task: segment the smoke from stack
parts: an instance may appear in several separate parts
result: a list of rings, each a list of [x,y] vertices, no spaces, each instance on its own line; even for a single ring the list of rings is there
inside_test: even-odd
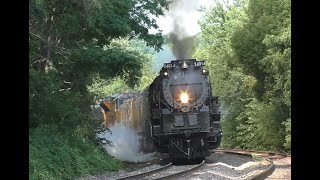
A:
[[[200,32],[200,27],[197,21],[201,18],[201,14],[199,10],[201,1],[193,0],[173,0],[169,7],[169,11],[166,12],[165,15],[168,22],[168,26],[171,27],[167,32],[169,40],[171,44],[172,53],[175,55],[176,59],[184,59],[191,58],[194,51],[194,42],[196,34]]]

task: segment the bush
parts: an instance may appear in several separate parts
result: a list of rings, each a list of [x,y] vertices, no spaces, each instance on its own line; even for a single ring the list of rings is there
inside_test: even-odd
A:
[[[38,179],[70,179],[82,176],[91,175],[108,171],[118,171],[121,167],[121,162],[106,154],[102,148],[97,147],[94,143],[90,142],[85,139],[75,135],[75,133],[71,132],[60,133],[57,127],[52,125],[46,125],[36,128],[30,129],[29,134],[29,179],[33,180]]]
[[[243,122],[238,128],[239,131],[237,139],[240,144],[247,149],[264,150],[277,150],[275,151],[283,150],[284,139],[285,135],[285,131],[283,126],[281,126],[281,121],[283,114],[278,106],[274,104],[267,104],[263,102],[258,101],[257,99],[253,99],[249,104],[245,106],[246,110],[239,116],[237,117],[239,121]]]

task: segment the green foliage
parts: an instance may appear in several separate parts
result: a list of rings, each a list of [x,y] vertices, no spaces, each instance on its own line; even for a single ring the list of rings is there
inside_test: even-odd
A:
[[[77,54],[74,54],[73,58],[76,59],[76,63],[71,69],[70,73],[74,76],[80,77],[81,78],[74,82],[79,85],[80,84],[86,85],[91,83],[91,79],[94,74],[98,74],[101,78],[106,79],[110,79],[115,77],[119,77],[123,78],[128,86],[133,87],[138,83],[140,78],[142,74],[141,69],[142,69],[143,57],[140,52],[132,50],[125,50],[121,47],[109,47],[105,49],[98,48],[94,47],[90,47],[90,48],[83,50]]]
[[[141,71],[141,78],[136,80],[139,80],[139,85],[131,84],[135,86],[129,86],[127,82],[129,78],[122,78],[116,77],[112,79],[106,80],[99,74],[95,76],[91,84],[87,87],[90,93],[94,95],[96,99],[100,99],[110,95],[136,91],[139,92],[143,91],[146,87],[150,85],[150,84],[156,76],[152,68],[153,60],[153,56],[150,52],[150,48],[147,48],[146,44],[141,41],[137,40],[138,39],[128,41],[127,39],[120,39],[115,41],[110,45],[114,46],[119,45],[128,51],[135,52],[139,55],[139,59],[144,60],[135,66],[142,66]],[[114,77],[114,75],[110,75],[109,77]],[[134,70],[133,66],[130,70]],[[131,68],[131,65],[127,67]],[[133,83],[133,80],[129,81]],[[137,73],[134,75],[137,76]]]
[[[263,42],[268,48],[267,55],[264,57],[263,62],[266,67],[266,71],[270,74],[271,78],[265,82],[266,86],[270,91],[266,94],[266,98],[271,98],[275,96],[279,97],[284,104],[291,108],[291,35],[290,31],[291,27],[289,23],[288,27],[284,28],[280,31],[278,35],[267,35]]]
[[[243,122],[238,128],[237,140],[240,144],[240,146],[246,149],[265,150],[278,150],[283,149],[284,139],[283,140],[284,133],[284,129],[279,120],[280,115],[275,104],[265,104],[254,99],[250,103],[246,105],[246,110],[238,116],[236,120]]]
[[[67,89],[63,89],[63,83],[60,83],[58,74],[55,72],[51,72],[47,74],[42,72],[38,72],[30,69],[29,74],[29,126],[30,128],[39,126],[41,124],[54,124],[59,125],[60,131],[64,131],[70,129],[74,129],[80,125],[84,127],[94,127],[94,122],[90,113],[91,111],[90,106],[87,106],[89,99],[87,99],[78,92],[72,92]],[[88,133],[88,138],[93,136],[94,132],[92,132],[90,136]]]
[[[30,0],[29,5],[29,123],[31,129],[30,134],[30,179],[69,179],[76,176],[89,174],[104,170],[115,170],[120,167],[112,160],[95,148],[95,133],[99,127],[93,119],[91,107],[94,94],[88,91],[87,87],[94,83],[97,76],[107,82],[115,78],[124,79],[124,84],[131,88],[137,87],[139,83],[139,78],[146,73],[143,69],[145,67],[146,59],[151,58],[140,49],[130,48],[129,41],[114,41],[115,39],[130,38],[135,38],[145,41],[146,45],[159,51],[163,42],[160,30],[158,34],[148,34],[148,28],[158,28],[153,17],[163,15],[163,10],[168,7],[166,0],[153,1],[131,0],[109,0],[81,1],[73,0],[69,1],[57,0],[46,1],[40,0]],[[51,131],[45,129],[54,125],[56,127]]]
[[[287,119],[284,123],[283,121],[283,125],[285,126],[286,135],[285,136],[285,142],[284,146],[286,149],[287,150],[291,151],[291,118]]]
[[[56,45],[71,46],[75,46],[95,43],[96,44],[102,47],[104,45],[109,44],[112,39],[129,35],[132,37],[136,36],[146,41],[148,46],[153,47],[158,50],[160,49],[163,42],[160,30],[158,34],[148,34],[148,29],[158,27],[154,19],[150,15],[156,16],[163,15],[163,9],[168,8],[168,3],[164,0],[155,1],[129,0],[112,0],[106,1],[102,0],[90,1],[64,1],[58,0],[46,1],[32,0],[30,3],[30,26],[31,36],[37,37],[45,41],[49,35]]]
[[[70,179],[91,174],[102,173],[106,171],[115,171],[121,168],[121,163],[108,155],[100,148],[82,138],[76,133],[71,131],[67,133],[60,133],[57,126],[42,126],[38,128],[30,130],[29,143],[29,179],[35,180],[38,179]]]
[[[290,32],[290,24],[291,14],[290,10],[291,8],[290,1],[286,0],[259,1],[255,0],[250,0],[247,12],[248,16],[248,20],[244,22],[242,27],[236,30],[231,38],[232,46],[235,52],[238,57],[236,63],[241,66],[244,73],[252,75],[257,79],[256,92],[257,98],[263,98],[270,89],[269,83],[275,83],[276,81],[274,75],[269,73],[280,73],[278,68],[274,67],[280,64],[273,61],[278,61],[280,57],[285,67],[284,71],[281,73],[286,79],[288,75],[284,75],[290,67],[290,59],[291,55],[290,50],[291,45],[290,40],[291,39]],[[279,58],[274,59],[274,56],[280,56]],[[286,57],[281,58],[281,53]],[[273,53],[278,51],[278,55]]]
[[[30,82],[29,87],[30,107],[29,105],[31,127],[35,127],[41,124],[54,124],[62,122],[61,126],[72,128],[79,124],[90,121],[89,115],[91,111],[89,107],[92,100],[92,95],[87,91],[87,86],[92,84],[95,77],[98,77],[107,81],[116,78],[121,78],[131,88],[136,87],[139,82],[139,78],[145,73],[142,69],[147,58],[144,53],[130,47],[127,41],[114,41],[115,38],[128,37],[132,38],[136,37],[145,41],[147,46],[151,46],[158,50],[162,44],[163,40],[160,34],[154,35],[148,35],[148,28],[157,28],[155,21],[149,15],[159,16],[163,14],[163,9],[168,7],[166,0],[154,1],[144,1],[138,0],[132,1],[126,0],[98,1],[46,1],[32,0],[29,4],[30,8],[29,13],[29,28],[30,34],[29,38],[30,46],[29,78]]]
[[[205,60],[210,71],[211,80],[213,87],[213,94],[220,97],[222,117],[222,125],[224,136],[222,142],[222,147],[229,148],[246,148],[266,150],[290,150],[291,124],[291,61],[290,2],[279,0],[266,1],[248,0],[243,0],[239,1],[235,1],[234,5],[228,6],[221,4],[216,1],[216,6],[209,10],[201,24],[202,32],[200,35],[195,55],[197,59]]]
[[[242,26],[241,21],[247,18],[243,10],[246,6],[233,7],[235,6],[224,8],[222,4],[218,4],[215,8],[211,9],[207,14],[205,20],[201,22],[202,32],[199,38],[199,43],[195,54],[195,58],[205,60],[210,71],[211,80],[213,89],[213,94],[219,96],[221,104],[222,120],[222,126],[224,137],[223,136],[221,146],[227,148],[232,148],[239,147],[236,137],[237,137],[237,128],[241,123],[235,120],[240,113],[244,111],[244,105],[252,95],[252,88],[256,81],[254,77],[241,73],[241,69],[233,66],[233,63],[236,59],[231,45],[230,38],[235,30]]]

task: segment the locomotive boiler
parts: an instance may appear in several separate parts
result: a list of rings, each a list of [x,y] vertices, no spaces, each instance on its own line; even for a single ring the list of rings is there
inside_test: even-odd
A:
[[[165,63],[159,74],[145,91],[141,94],[125,98],[121,95],[112,99],[102,101],[100,105],[105,110],[104,123],[106,127],[111,126],[117,121],[126,121],[126,124],[136,129],[144,136],[143,143],[144,149],[151,149],[155,148],[158,152],[168,153],[172,160],[176,161],[188,159],[202,159],[209,155],[209,149],[215,149],[220,145],[222,134],[220,119],[219,105],[217,96],[212,96],[211,86],[208,69],[205,68],[205,62],[194,59],[184,59],[182,60],[174,60],[169,63]]]

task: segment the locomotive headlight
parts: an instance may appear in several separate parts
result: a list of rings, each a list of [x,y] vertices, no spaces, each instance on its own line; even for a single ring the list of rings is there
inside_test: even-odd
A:
[[[183,93],[180,95],[180,99],[182,103],[188,103],[189,98],[187,93]]]
[[[164,72],[164,76],[167,76],[168,74],[168,72]]]
[[[204,68],[202,71],[203,74],[206,74],[207,72],[206,68],[205,70]]]

